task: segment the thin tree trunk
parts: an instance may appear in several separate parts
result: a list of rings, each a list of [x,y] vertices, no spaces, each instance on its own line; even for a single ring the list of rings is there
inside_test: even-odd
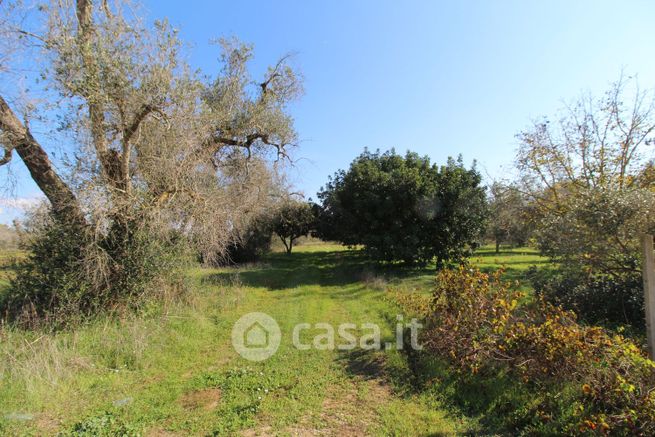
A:
[[[285,248],[287,254],[291,253],[291,249],[289,245],[287,243],[285,238],[278,234],[279,237],[281,241],[282,241]]]

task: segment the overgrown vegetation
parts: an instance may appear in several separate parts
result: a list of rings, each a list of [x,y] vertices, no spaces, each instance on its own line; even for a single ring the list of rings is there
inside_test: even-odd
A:
[[[337,434],[428,435],[461,431],[532,435],[587,434],[655,436],[655,366],[641,346],[644,307],[639,236],[655,233],[655,96],[621,79],[599,100],[585,96],[567,107],[554,124],[543,118],[518,135],[517,180],[491,184],[488,197],[477,166],[466,167],[461,156],[440,166],[413,152],[364,152],[332,177],[318,195],[321,205],[291,200],[283,169],[297,137],[288,105],[302,94],[302,78],[285,55],[255,80],[248,71],[254,48],[235,39],[220,39],[218,72],[210,76],[188,65],[179,33],[166,20],[145,25],[136,8],[122,1],[53,0],[38,6],[0,1],[0,76],[24,73],[31,86],[0,97],[0,167],[18,157],[47,199],[20,228],[21,254],[11,268],[3,258],[0,282],[0,432],[69,435],[122,435],[155,434],[314,433],[327,429]],[[239,315],[265,308],[288,331],[299,322],[377,322],[386,340],[395,340],[397,316],[384,296],[388,288],[399,288],[393,301],[425,323],[420,339],[425,350],[300,351],[286,341],[269,362],[246,365],[229,346],[230,328]],[[471,267],[467,260],[485,237],[495,241],[495,257],[502,257],[501,244],[535,247],[552,262],[545,269],[527,268],[525,260],[509,260],[522,266],[500,271],[488,248],[476,255],[484,272]],[[298,239],[309,234],[363,251],[316,245],[292,254]],[[17,236],[0,225],[0,249],[17,246]],[[282,240],[286,254],[268,254],[274,233]],[[454,402],[454,420],[443,411],[443,399]],[[438,274],[430,291],[424,285],[436,266]],[[200,260],[206,269],[191,270],[189,260]],[[518,281],[529,278],[535,290]],[[264,257],[270,264],[252,265]]]
[[[211,257],[205,260],[206,264],[216,265],[236,265],[246,263],[258,262],[270,249],[273,234],[271,213],[267,211],[263,211],[258,214],[248,217],[245,224],[240,225],[234,239],[228,246],[225,253],[217,257]]]
[[[540,270],[535,268],[530,271],[528,275],[537,295],[549,302],[575,312],[583,322],[589,325],[599,325],[616,329],[630,328],[630,332],[642,339],[645,326],[645,313],[643,279],[640,273],[627,273],[619,275],[585,275],[575,270],[561,269],[557,271]]]
[[[625,325],[638,329],[643,326],[643,299],[639,284],[641,269],[640,235],[655,233],[655,182],[652,159],[655,129],[655,99],[652,90],[641,90],[634,80],[620,78],[603,96],[596,98],[586,95],[569,104],[557,117],[556,123],[545,117],[517,136],[520,144],[515,163],[520,177],[515,181],[493,184],[491,191],[491,225],[488,232],[498,242],[515,239],[520,243],[528,235],[532,236],[541,253],[549,257],[558,273],[546,272],[533,273],[534,285],[540,295],[550,302],[576,311],[584,322],[614,327]]]
[[[281,251],[265,256],[265,263],[243,267],[193,268],[186,273],[190,291],[182,296],[164,296],[148,299],[138,312],[126,312],[117,317],[99,316],[76,329],[47,332],[4,327],[0,332],[0,433],[11,435],[115,435],[123,431],[128,435],[174,434],[189,435],[275,434],[404,435],[455,434],[475,428],[475,424],[433,398],[412,391],[409,364],[398,351],[299,351],[291,343],[291,335],[284,335],[279,351],[264,363],[253,363],[240,358],[230,344],[230,332],[235,321],[245,313],[264,310],[276,319],[286,334],[298,323],[378,323],[385,341],[394,339],[395,308],[381,298],[384,292],[374,277],[383,275],[360,251],[350,251],[338,245],[314,244],[298,246],[290,256]],[[359,280],[363,270],[369,271],[368,286]],[[420,274],[433,276],[433,269],[423,269]]]
[[[422,339],[428,353],[448,362],[456,369],[461,384],[470,383],[472,378],[483,384],[502,381],[509,375],[513,398],[486,406],[485,417],[489,425],[503,432],[526,434],[573,434],[596,433],[618,435],[652,435],[655,430],[655,365],[636,344],[618,334],[613,335],[597,327],[585,327],[578,324],[574,314],[539,300],[527,306],[520,304],[523,295],[501,279],[501,270],[490,276],[477,270],[462,267],[456,270],[444,270],[438,274],[432,297],[400,294],[397,301],[413,313],[421,316],[426,324]]]
[[[144,303],[146,295],[152,297],[160,292],[155,285],[155,280],[160,281],[159,287],[169,288],[179,281],[188,253],[187,246],[183,237],[171,231],[167,239],[147,228],[137,229],[131,228],[130,235],[120,235],[128,240],[115,242],[116,236],[111,234],[103,240],[95,241],[82,229],[53,220],[47,212],[40,217],[33,217],[23,245],[28,255],[14,265],[14,274],[7,291],[0,295],[0,304],[4,320],[26,326],[42,326],[54,328],[81,321],[89,316],[108,311],[114,312]]]

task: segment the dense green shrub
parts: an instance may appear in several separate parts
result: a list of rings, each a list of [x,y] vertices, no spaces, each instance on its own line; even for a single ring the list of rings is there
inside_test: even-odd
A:
[[[348,170],[337,172],[318,195],[322,203],[317,234],[322,239],[337,241],[347,245],[362,245],[372,258],[384,261],[403,261],[407,263],[426,263],[436,258],[439,265],[452,261],[460,261],[467,255],[470,247],[475,245],[484,229],[487,210],[484,187],[480,186],[481,177],[475,168],[466,169],[461,159],[457,160],[449,159],[446,166],[431,164],[429,158],[409,152],[403,157],[392,151],[384,153],[366,151],[354,160]]]
[[[181,237],[171,234],[166,239],[144,227],[129,226],[126,233],[113,228],[102,238],[96,239],[85,230],[44,216],[34,220],[22,244],[29,254],[26,258],[15,265],[15,275],[8,290],[0,297],[0,310],[3,320],[28,325],[46,325],[54,327],[78,321],[86,316],[132,304],[137,304],[144,295],[157,292],[151,285],[156,279],[174,275],[183,259],[184,243]]]
[[[618,189],[610,188],[575,189],[575,194],[560,194],[558,202],[547,207],[538,207],[534,209],[534,218],[537,222],[535,237],[541,253],[568,268],[596,274],[622,275],[626,272],[640,270],[640,235],[655,233],[655,191],[645,188]]]
[[[509,378],[515,388],[506,400],[495,399],[489,411],[502,426],[502,432],[533,435],[590,434],[637,435],[649,436],[655,434],[655,363],[646,357],[644,351],[623,336],[611,334],[599,327],[589,327],[578,324],[573,313],[540,301],[530,305],[521,305],[522,294],[501,280],[501,271],[491,276],[478,271],[461,268],[457,270],[444,270],[438,274],[435,288],[431,298],[403,295],[399,301],[417,314],[423,316],[425,323],[421,339],[426,352],[449,362],[456,370],[459,379],[471,386],[471,381],[477,381],[483,386],[489,385],[491,380],[502,381]],[[511,402],[517,396],[521,397],[520,402]]]
[[[589,324],[598,324],[614,328],[625,324],[640,330],[645,325],[643,284],[641,275],[636,273],[618,275],[589,275],[573,271],[561,270],[555,272],[548,270],[538,270],[533,267],[528,274],[537,294],[547,301],[561,306],[566,309],[575,311],[581,320]]]

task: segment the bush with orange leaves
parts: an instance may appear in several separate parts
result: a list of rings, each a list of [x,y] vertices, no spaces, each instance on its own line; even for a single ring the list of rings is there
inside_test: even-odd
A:
[[[426,305],[421,305],[425,319],[422,341],[426,351],[447,359],[461,372],[490,375],[497,371],[509,372],[517,377],[516,382],[543,392],[559,390],[564,386],[573,387],[571,399],[567,400],[568,405],[574,412],[563,422],[544,424],[544,429],[572,434],[655,435],[655,363],[646,357],[644,351],[630,340],[620,335],[612,335],[602,328],[584,326],[577,323],[575,314],[540,301],[522,305],[523,296],[514,285],[501,280],[502,270],[490,275],[461,266],[458,270],[443,270],[437,276],[432,298]],[[545,421],[557,421],[558,411],[549,411],[546,403],[533,412]]]

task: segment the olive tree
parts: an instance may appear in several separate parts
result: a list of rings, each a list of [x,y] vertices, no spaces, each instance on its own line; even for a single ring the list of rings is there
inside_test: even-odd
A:
[[[18,2],[1,2],[0,34],[6,38],[0,48],[2,82],[12,84],[11,90],[0,92],[0,143],[3,149],[0,165],[7,166],[17,155],[48,200],[52,220],[78,234],[79,258],[72,265],[84,266],[83,278],[92,278],[94,290],[110,288],[124,268],[121,260],[130,253],[130,244],[145,234],[150,238],[168,238],[179,234],[207,257],[223,253],[232,240],[239,217],[266,207],[269,197],[270,175],[253,162],[258,159],[270,162],[268,169],[277,172],[297,138],[287,105],[302,92],[301,81],[285,56],[271,66],[259,81],[250,77],[247,64],[253,55],[253,48],[234,39],[220,40],[220,61],[217,75],[198,74],[186,62],[178,32],[164,20],[146,26],[138,14],[139,6],[120,1],[56,0],[31,9]],[[38,74],[30,88],[39,98],[32,99],[21,89],[15,73],[28,66]],[[67,157],[52,161],[51,154],[58,149]]]
[[[521,193],[521,191],[511,184],[506,184],[495,182],[489,187],[489,218],[487,232],[487,237],[493,240],[495,244],[496,253],[499,253],[501,243],[508,243],[518,246],[525,245],[533,232],[533,225],[531,215],[531,207],[526,196]]]

